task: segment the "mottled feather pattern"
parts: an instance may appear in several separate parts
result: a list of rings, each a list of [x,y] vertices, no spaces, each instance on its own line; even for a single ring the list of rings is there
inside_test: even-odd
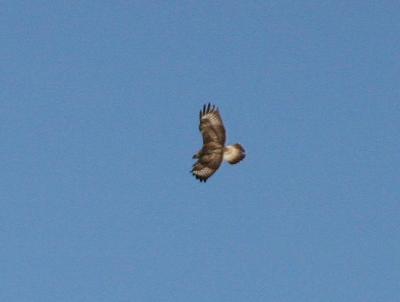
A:
[[[203,136],[203,143],[206,144],[210,142],[217,143],[223,147],[225,143],[225,129],[218,109],[216,106],[209,103],[208,106],[204,105],[202,111],[200,111],[200,123],[199,128]]]

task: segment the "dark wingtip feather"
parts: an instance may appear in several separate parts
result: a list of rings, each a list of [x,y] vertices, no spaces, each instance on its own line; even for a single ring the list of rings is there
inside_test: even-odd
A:
[[[206,182],[207,180],[207,179],[200,177],[202,176],[196,175],[197,174],[193,173],[193,170],[191,171],[190,171],[195,178],[201,182]]]
[[[200,121],[202,117],[206,114],[212,112],[218,112],[219,110],[219,109],[214,103],[213,105],[209,102],[208,104],[204,104],[202,110],[201,110],[199,115]]]

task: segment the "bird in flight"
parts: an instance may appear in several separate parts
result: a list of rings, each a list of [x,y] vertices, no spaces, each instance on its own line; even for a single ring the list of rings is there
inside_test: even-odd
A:
[[[193,157],[193,159],[197,159],[193,166],[191,173],[202,182],[206,182],[208,178],[214,174],[220,166],[223,161],[226,161],[231,164],[236,164],[245,158],[245,150],[240,144],[226,145],[225,147],[226,135],[222,119],[220,115],[218,107],[209,103],[208,105],[204,105],[202,110],[200,112],[200,122],[199,129],[202,134],[203,140],[203,146]]]

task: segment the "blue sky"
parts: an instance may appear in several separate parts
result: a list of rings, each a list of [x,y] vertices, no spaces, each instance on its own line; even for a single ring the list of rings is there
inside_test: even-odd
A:
[[[6,1],[1,4],[0,93],[1,187],[0,237],[0,301],[275,301],[397,301],[400,284],[400,167],[399,102],[400,4],[395,1],[39,1]],[[220,106],[230,143],[240,142],[247,150],[246,160],[235,166],[224,165],[205,185],[190,176],[191,156],[202,145],[198,126],[198,112],[206,101]]]

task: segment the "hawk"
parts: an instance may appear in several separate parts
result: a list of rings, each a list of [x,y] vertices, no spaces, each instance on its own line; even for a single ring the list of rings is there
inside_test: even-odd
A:
[[[193,157],[193,159],[197,159],[193,166],[191,173],[202,182],[206,182],[208,178],[214,174],[220,166],[223,161],[226,161],[231,164],[236,164],[245,158],[245,149],[239,144],[229,145],[225,146],[226,136],[225,129],[217,106],[209,104],[204,106],[200,113],[200,121],[199,130],[201,131],[203,139],[203,146]]]

